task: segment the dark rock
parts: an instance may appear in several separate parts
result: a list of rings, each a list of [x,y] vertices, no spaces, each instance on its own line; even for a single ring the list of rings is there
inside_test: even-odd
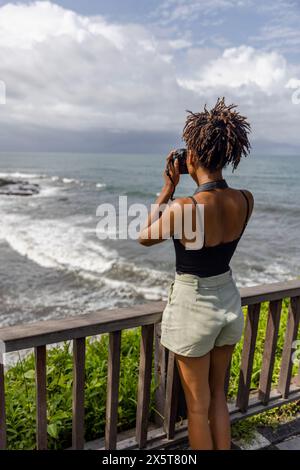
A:
[[[38,184],[30,183],[26,181],[16,179],[0,178],[0,195],[7,195],[30,196],[40,193],[40,188]]]

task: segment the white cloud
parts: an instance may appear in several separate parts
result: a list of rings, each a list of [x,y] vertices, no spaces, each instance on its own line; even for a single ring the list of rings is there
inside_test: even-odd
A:
[[[7,86],[7,103],[5,111],[1,110],[0,120],[20,122],[45,126],[75,129],[103,127],[108,129],[116,127],[123,129],[157,129],[158,122],[162,129],[170,125],[169,110],[175,102],[183,102],[186,94],[177,84],[172,63],[172,48],[165,42],[161,45],[147,28],[136,24],[117,24],[109,23],[102,17],[84,17],[48,2],[36,2],[29,5],[10,5],[0,8],[0,31],[1,79],[5,81]]]
[[[216,96],[227,96],[227,102],[233,102],[240,105],[241,112],[247,115],[252,125],[253,137],[257,140],[267,141],[280,144],[300,145],[300,139],[298,127],[300,107],[295,105],[293,94],[289,88],[294,87],[298,83],[294,76],[300,71],[299,66],[291,66],[282,55],[276,52],[267,52],[243,45],[239,47],[226,49],[220,54],[198,65],[193,71],[189,70],[188,73],[182,72],[177,82],[184,88],[188,89],[196,94],[209,105],[213,104]]]
[[[272,94],[283,82],[287,75],[287,69],[286,60],[282,56],[275,52],[270,53],[262,51],[258,51],[251,47],[245,45],[234,48],[225,49],[221,56],[211,61],[201,69],[201,77],[199,80],[191,79],[178,79],[180,85],[196,92],[208,88],[216,88],[226,86],[235,89],[244,86],[256,86],[268,95]]]
[[[300,144],[298,128],[299,117],[299,107],[292,104],[291,97],[292,91],[285,86],[294,77],[299,76],[299,68],[288,63],[284,56],[274,51],[268,52],[243,45],[235,48],[214,48],[196,47],[191,40],[169,36],[155,35],[152,28],[134,23],[122,24],[113,23],[100,16],[90,17],[80,15],[45,1],[29,4],[6,5],[0,9],[0,55],[1,59],[0,78],[6,85],[6,105],[0,107],[0,119],[2,135],[7,127],[18,129],[30,126],[34,138],[34,129],[80,131],[103,130],[108,133],[113,131],[176,132],[180,135],[186,114],[185,109],[199,110],[206,102],[213,105],[218,96],[226,96],[229,100],[238,103],[242,112],[249,115],[257,138]]]
[[[295,78],[291,78],[286,84],[286,88],[292,88],[290,89],[300,88],[300,79]]]

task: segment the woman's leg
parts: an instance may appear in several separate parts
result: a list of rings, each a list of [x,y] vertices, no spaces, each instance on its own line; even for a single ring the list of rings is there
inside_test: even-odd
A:
[[[184,392],[187,406],[188,418],[188,430],[190,446],[192,450],[213,450],[213,443],[208,418],[208,414],[210,403],[209,374],[210,353],[208,353],[204,356],[200,357],[187,357],[176,354],[175,356],[177,363],[179,374]]]
[[[228,366],[234,349],[234,345],[227,345],[220,347],[215,347],[211,352],[209,379],[209,383],[211,394],[211,398],[209,412],[209,422],[211,430],[214,447],[217,450],[229,450],[231,447],[231,434],[229,413],[224,389],[225,385],[225,377]]]

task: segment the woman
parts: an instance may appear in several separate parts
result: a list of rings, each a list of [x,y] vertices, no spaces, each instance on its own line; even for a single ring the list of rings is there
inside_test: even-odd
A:
[[[162,317],[161,343],[174,353],[187,404],[189,441],[191,449],[230,449],[231,441],[229,416],[225,392],[225,377],[235,345],[241,339],[244,323],[240,295],[235,283],[229,263],[253,210],[253,196],[249,191],[230,188],[222,175],[222,169],[231,164],[234,170],[238,165],[242,156],[246,156],[251,146],[248,139],[249,125],[245,118],[238,113],[233,105],[226,107],[224,99],[219,98],[214,108],[209,111],[205,107],[202,113],[189,113],[183,133],[187,148],[187,170],[198,186],[193,196],[178,198],[171,203],[167,204],[180,178],[178,159],[173,160],[173,150],[167,157],[168,172],[164,171],[164,186],[156,201],[156,209],[149,214],[147,222],[139,235],[139,241],[142,245],[149,246],[163,241],[169,237],[173,238],[176,256],[176,273],[169,289],[168,301]],[[200,228],[195,231],[194,237],[185,237],[185,225],[191,223],[194,230],[200,208],[204,208],[203,243],[195,248],[187,245],[196,240]],[[188,215],[188,207],[191,213],[192,221]],[[161,204],[165,204],[165,210],[161,210]]]

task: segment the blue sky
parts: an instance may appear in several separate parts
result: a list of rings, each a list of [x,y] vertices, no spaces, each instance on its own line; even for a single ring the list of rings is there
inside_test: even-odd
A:
[[[46,150],[75,149],[96,151],[100,144],[107,151],[150,151],[166,151],[179,143],[186,109],[198,110],[206,103],[213,104],[220,95],[239,105],[242,113],[247,115],[253,125],[253,143],[260,149],[283,149],[297,153],[300,142],[297,129],[300,107],[292,98],[300,86],[299,46],[300,0],[267,0],[263,2],[255,0],[109,0],[73,0],[29,2],[20,1],[16,4],[0,0],[0,79],[6,86],[6,105],[0,105],[0,119],[4,148],[15,150],[24,145],[29,149]]]

